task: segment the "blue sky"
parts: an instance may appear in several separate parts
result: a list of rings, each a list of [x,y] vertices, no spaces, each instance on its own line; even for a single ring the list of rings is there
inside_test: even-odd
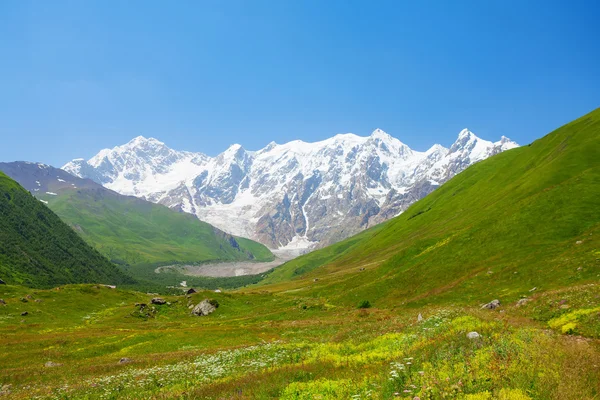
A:
[[[352,0],[182,1],[0,1],[0,161],[24,160],[39,161],[58,166],[75,157],[89,158],[102,148],[121,144],[138,135],[156,137],[174,148],[216,154],[235,142],[255,151],[273,140],[280,143],[296,139],[314,142],[346,131],[366,136],[378,126],[419,151],[435,143],[449,145],[464,126],[489,141],[505,134],[523,145],[600,105],[599,6],[593,1],[356,1]]]

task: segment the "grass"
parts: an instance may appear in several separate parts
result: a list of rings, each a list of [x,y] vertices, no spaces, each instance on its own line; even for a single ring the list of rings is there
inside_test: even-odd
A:
[[[121,265],[152,264],[172,264],[243,260],[270,261],[274,259],[273,254],[263,245],[248,239],[232,237],[199,220],[192,215],[171,210],[166,207],[131,197],[123,196],[105,189],[62,189],[58,196],[40,195],[47,202],[48,206],[70,225],[89,243],[114,262]]]
[[[573,296],[570,313],[588,305],[586,300],[600,295],[599,285],[575,287],[533,297],[525,308],[508,305],[493,311],[472,307],[428,307],[417,310],[425,317],[418,323],[415,311],[370,308],[361,310],[328,304],[324,299],[285,296],[268,293],[198,293],[189,299],[184,296],[167,296],[169,304],[158,306],[151,317],[141,316],[135,303],[149,303],[150,295],[91,285],[69,285],[56,290],[34,290],[11,286],[0,287],[0,295],[8,305],[0,307],[0,334],[3,339],[0,357],[0,386],[14,398],[266,398],[302,399],[371,398],[481,399],[494,398],[523,399],[590,399],[600,395],[600,385],[598,341],[591,337],[574,337],[548,328],[553,316],[541,311],[553,299]],[[214,298],[221,306],[209,317],[192,317],[187,304],[196,304],[204,298]],[[476,330],[482,337],[472,340],[465,335]],[[592,327],[587,320],[579,320],[583,331]],[[60,365],[52,367],[43,366],[48,360]],[[120,365],[119,360],[126,357],[132,362]],[[19,314],[26,310],[30,314],[24,317]]]

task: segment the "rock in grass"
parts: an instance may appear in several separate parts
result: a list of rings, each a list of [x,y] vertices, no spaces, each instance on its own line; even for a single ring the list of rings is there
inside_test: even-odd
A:
[[[0,278],[0,283],[1,285],[5,285],[6,283],[1,279]]]
[[[205,316],[210,314],[215,311],[219,304],[215,302],[208,299],[205,299],[193,308],[192,313],[193,314],[199,316]]]
[[[125,357],[123,358],[121,358],[118,363],[121,364],[125,364],[133,362],[133,360],[129,358]]]
[[[530,301],[532,300],[528,298],[524,298],[519,300],[518,301],[516,304],[517,307],[523,306],[524,305]]]
[[[482,308],[489,309],[495,309],[499,307],[500,305],[500,301],[496,299],[494,300],[493,300],[489,303],[486,304],[482,306]]]
[[[4,299],[0,299],[0,304],[5,305],[6,305],[6,303]]]
[[[26,316],[29,314],[27,313],[29,312],[25,311],[21,313],[21,316]]]
[[[470,332],[466,335],[468,339],[470,339],[472,340],[480,338],[482,336],[477,332],[473,331],[471,332]]]
[[[63,364],[52,362],[54,361],[49,361],[45,363],[45,367],[49,368],[61,366]]]
[[[423,318],[421,313],[419,313],[417,318],[417,322],[419,322],[419,323],[423,322]]]
[[[166,304],[166,302],[163,298],[157,297],[156,297],[151,300],[152,305],[153,304],[160,305]]]

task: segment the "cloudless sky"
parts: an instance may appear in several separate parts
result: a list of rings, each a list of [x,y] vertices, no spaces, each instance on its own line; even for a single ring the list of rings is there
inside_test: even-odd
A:
[[[216,155],[235,142],[255,151],[272,141],[282,143],[296,139],[315,141],[348,131],[364,136],[379,127],[419,151],[437,142],[449,146],[465,126],[484,139],[497,140],[503,134],[524,145],[600,105],[600,7],[596,1],[429,1],[379,0],[115,1],[50,1],[0,0],[0,161],[24,160],[45,162],[58,167],[73,158],[89,158],[103,148],[122,144],[139,135],[160,139],[172,148]]]

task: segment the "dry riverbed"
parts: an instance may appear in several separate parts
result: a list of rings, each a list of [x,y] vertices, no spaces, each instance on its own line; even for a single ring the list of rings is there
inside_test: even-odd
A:
[[[219,277],[231,277],[249,275],[255,275],[260,274],[276,267],[298,256],[298,252],[272,251],[276,256],[276,260],[269,262],[260,262],[242,261],[234,262],[212,263],[197,265],[175,265],[159,267],[155,269],[156,273],[166,272],[170,270],[178,272],[185,275],[192,276]]]

